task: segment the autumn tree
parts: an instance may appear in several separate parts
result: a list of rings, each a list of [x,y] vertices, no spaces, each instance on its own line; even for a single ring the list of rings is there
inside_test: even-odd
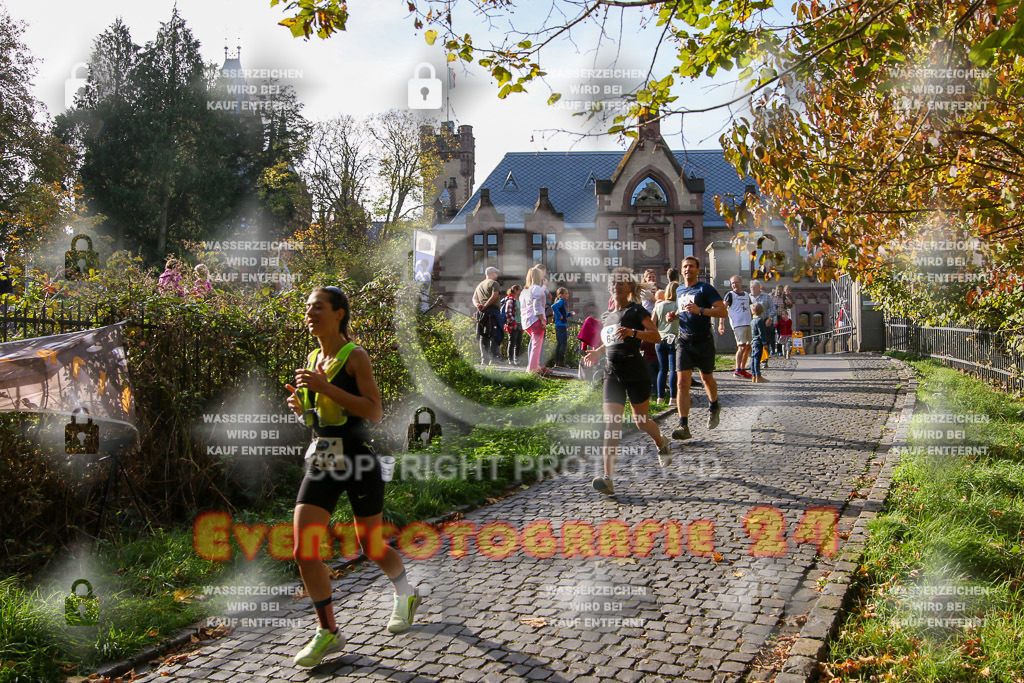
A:
[[[71,178],[73,151],[54,135],[50,122],[43,118],[41,104],[30,94],[35,73],[35,59],[21,39],[25,24],[13,20],[0,4],[0,244],[9,250],[15,247],[31,248],[44,238],[44,233],[74,211],[73,183]]]
[[[272,95],[274,102],[256,102],[251,111],[232,111],[213,106],[235,97],[227,92],[223,78],[201,60],[198,43],[176,9],[150,42],[141,47],[133,41],[128,28],[119,19],[96,39],[90,62],[89,84],[73,109],[58,119],[64,137],[79,148],[81,156],[80,176],[92,209],[106,217],[105,226],[114,236],[117,247],[140,251],[151,261],[160,261],[170,251],[180,250],[185,241],[207,239],[242,227],[265,226],[269,237],[283,237],[308,220],[308,201],[295,169],[304,152],[305,126],[293,91],[285,87]]]
[[[438,150],[422,143],[420,121],[408,110],[391,110],[371,117],[368,123],[369,132],[374,145],[374,155],[377,161],[377,196],[373,208],[375,217],[382,222],[385,230],[397,222],[410,219],[418,211],[423,211],[425,202],[430,193],[429,189],[444,168]]]
[[[887,304],[935,321],[936,310],[954,310],[961,321],[994,322],[1021,308],[1024,220],[1019,208],[1022,150],[1021,100],[1024,69],[1019,54],[1024,44],[1024,16],[1017,4],[995,0],[855,0],[832,3],[804,0],[778,8],[772,0],[713,0],[701,4],[676,0],[554,0],[527,21],[514,13],[520,3],[414,0],[408,4],[409,15],[428,43],[442,42],[450,61],[477,62],[497,81],[499,99],[520,91],[545,76],[541,50],[590,26],[602,41],[628,15],[647,23],[653,39],[631,46],[632,54],[650,59],[651,71],[644,84],[625,96],[630,111],[616,118],[608,132],[631,136],[643,110],[663,119],[737,105],[749,113],[735,118],[721,141],[731,163],[758,182],[759,196],[718,198],[721,211],[741,230],[750,222],[784,224],[810,251],[806,269],[824,280],[846,271],[870,286]],[[928,298],[927,288],[893,285],[925,241],[959,235],[980,240],[983,260],[964,271],[981,278],[981,284],[950,287],[931,307],[908,304]],[[288,4],[284,23],[294,35],[326,37],[346,27],[348,7],[330,0]],[[732,71],[747,91],[724,102],[680,102],[676,86],[685,80]],[[458,25],[468,8],[498,28],[477,42]],[[668,51],[675,57],[668,63],[656,60]]]
[[[299,259],[304,270],[332,273],[340,273],[347,254],[352,254],[365,241],[369,227],[369,217],[366,209],[367,189],[373,175],[368,132],[364,123],[350,116],[341,115],[313,124],[306,157],[299,171],[310,195],[313,222],[295,233],[294,238],[304,244],[305,248]]]

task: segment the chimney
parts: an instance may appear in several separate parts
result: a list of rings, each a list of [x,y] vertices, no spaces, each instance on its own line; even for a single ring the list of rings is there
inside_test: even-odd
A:
[[[661,137],[660,130],[660,121],[658,118],[658,114],[645,107],[641,112],[639,118],[639,134],[640,139],[657,139]]]
[[[564,220],[564,214],[555,210],[555,208],[549,198],[548,187],[539,187],[538,199],[532,212],[526,214],[526,220],[549,220],[553,219],[557,221]]]

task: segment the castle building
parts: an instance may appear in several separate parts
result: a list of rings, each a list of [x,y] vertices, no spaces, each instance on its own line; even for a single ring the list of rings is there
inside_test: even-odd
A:
[[[496,266],[501,272],[499,283],[503,290],[524,282],[527,269],[535,263],[547,265],[551,292],[564,285],[571,291],[570,306],[580,318],[605,311],[609,297],[608,274],[618,264],[632,268],[637,275],[653,268],[662,287],[666,283],[666,271],[692,254],[702,261],[701,279],[711,282],[723,296],[728,290],[732,275],[742,276],[748,292],[750,279],[759,278],[759,257],[763,250],[797,256],[801,248],[783,226],[747,231],[749,245],[739,250],[732,244],[739,230],[729,227],[715,209],[715,195],[740,203],[747,192],[757,192],[751,180],[740,178],[721,150],[671,151],[661,135],[658,120],[649,119],[641,123],[639,135],[626,152],[509,152],[447,222],[444,215],[433,230],[438,239],[433,278],[435,294],[443,294],[451,307],[472,313],[471,295],[487,267]],[[829,323],[830,283],[793,279],[782,266],[782,278],[764,283],[769,289],[790,284],[794,295],[794,328],[809,334],[826,331]],[[731,333],[718,338],[721,351],[734,345]]]
[[[436,132],[431,125],[420,126],[421,147],[428,153],[436,154],[442,166],[434,182],[433,192],[424,198],[424,205],[433,212],[436,223],[448,222],[457,214],[458,210],[468,202],[472,196],[475,183],[475,139],[470,125],[460,125],[456,133],[453,121],[444,121]]]

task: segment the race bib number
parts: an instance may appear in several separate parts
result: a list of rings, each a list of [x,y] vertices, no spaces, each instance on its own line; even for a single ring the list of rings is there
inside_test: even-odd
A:
[[[602,341],[606,347],[620,343],[622,341],[616,333],[616,331],[619,327],[619,325],[611,325],[603,328],[601,332],[601,337]]]
[[[305,460],[307,464],[322,470],[332,470],[339,471],[347,469],[343,453],[342,438],[314,438],[306,451]]]
[[[678,300],[678,309],[680,313],[686,313],[686,307],[688,303],[695,302],[695,295],[690,294],[686,294],[681,296]]]

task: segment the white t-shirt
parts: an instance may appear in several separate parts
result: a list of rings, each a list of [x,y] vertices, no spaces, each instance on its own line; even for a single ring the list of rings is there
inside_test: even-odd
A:
[[[524,289],[519,298],[524,328],[529,328],[538,320],[545,321],[546,290],[539,285],[534,285]]]
[[[723,298],[728,308],[728,314],[733,329],[740,327],[752,325],[752,315],[750,310],[751,304],[750,296],[746,291],[741,294],[730,291]]]

